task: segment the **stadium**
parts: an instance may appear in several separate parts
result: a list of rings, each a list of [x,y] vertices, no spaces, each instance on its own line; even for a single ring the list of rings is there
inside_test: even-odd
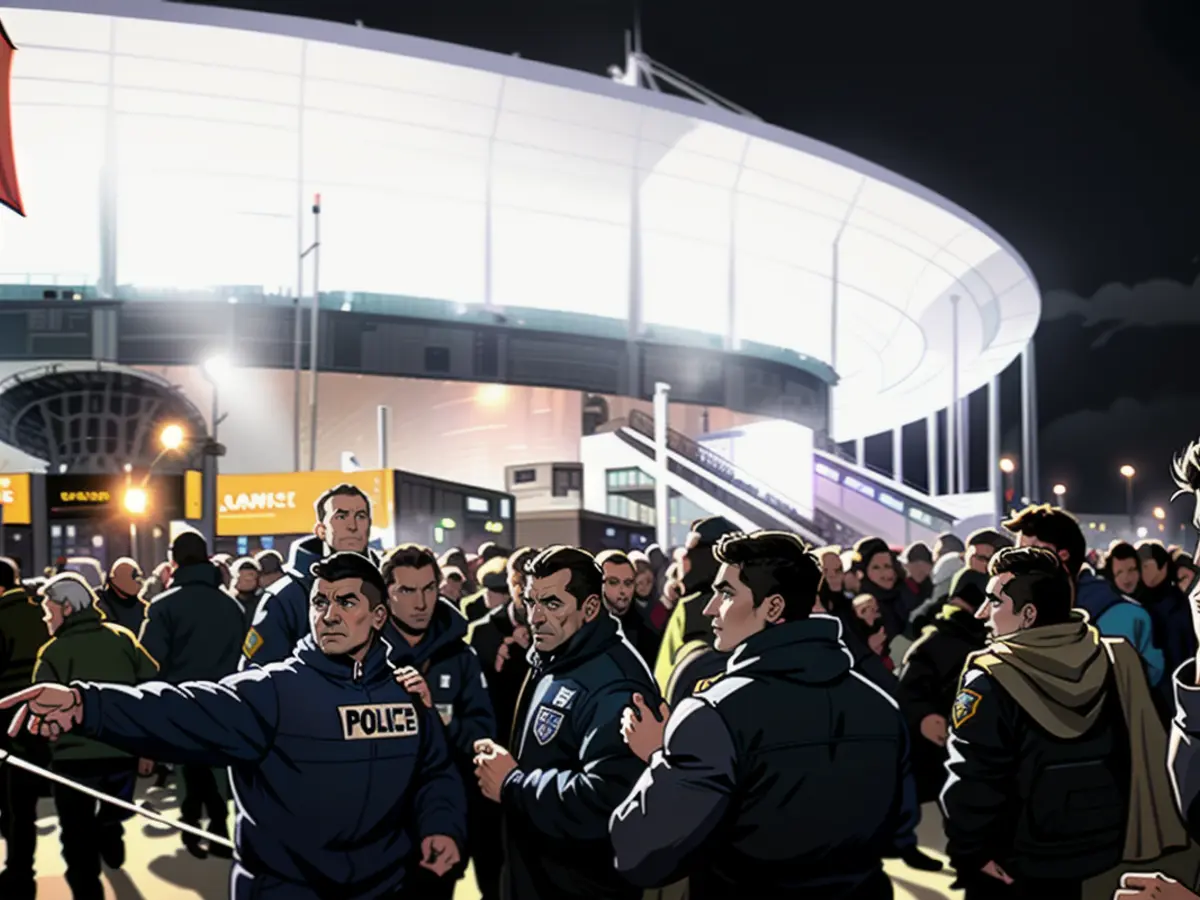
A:
[[[245,474],[344,468],[347,456],[400,468],[515,496],[518,538],[591,517],[602,531],[654,523],[655,425],[650,400],[658,383],[670,384],[669,495],[674,528],[698,511],[725,514],[748,527],[785,527],[825,542],[876,532],[894,541],[928,537],[964,517],[953,505],[838,456],[834,447],[920,422],[994,380],[1028,345],[1039,321],[1041,298],[1029,268],[1004,239],[962,208],[865,160],[726,108],[512,57],[351,26],[148,0],[39,0],[0,8],[16,50],[11,85],[12,133],[26,217],[0,216],[0,377],[45,365],[97,360],[166,377],[200,411],[218,401],[199,366],[216,352],[235,362],[237,377],[221,391],[222,473]],[[2,420],[3,469],[45,469]],[[296,370],[319,372],[313,410]],[[377,406],[393,411],[386,435],[377,430]]]

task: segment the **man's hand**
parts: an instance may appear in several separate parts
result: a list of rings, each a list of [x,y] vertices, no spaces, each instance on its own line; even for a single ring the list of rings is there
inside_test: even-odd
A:
[[[982,867],[982,872],[990,877],[998,880],[1008,885],[1012,885],[1014,883],[1012,878],[994,861],[989,861],[986,865]]]
[[[395,671],[395,681],[405,688],[409,693],[420,698],[427,708],[433,708],[432,698],[427,684],[421,673],[412,667],[403,667]]]
[[[82,721],[82,697],[77,690],[63,685],[48,684],[32,686],[0,699],[0,711],[20,706],[13,718],[8,732],[10,737],[16,737],[24,724],[30,733],[54,741],[62,734],[68,732]]]
[[[138,762],[138,775],[141,777],[148,777],[154,774],[155,762],[149,759],[141,758]]]
[[[532,638],[529,627],[525,625],[515,625],[513,632],[512,639],[522,650],[526,650],[530,647]]]
[[[500,673],[511,658],[512,658],[513,648],[517,641],[512,637],[505,637],[501,645],[498,649],[495,662],[495,670]]]
[[[670,708],[665,702],[661,702],[657,717],[649,708],[642,694],[634,693],[632,697],[633,705],[625,708],[622,714],[621,725],[622,736],[629,747],[643,762],[648,762],[653,753],[663,747],[666,724],[670,713]]]
[[[444,876],[460,862],[460,852],[456,843],[452,838],[442,835],[433,835],[422,838],[421,849],[422,856],[420,866],[439,876]]]
[[[508,750],[489,739],[483,739],[475,742],[476,755],[474,759],[475,773],[483,796],[495,802],[500,802],[500,791],[505,779],[516,767],[516,762]]]
[[[1120,886],[1113,896],[1113,900],[1127,900],[1127,898],[1141,898],[1145,900],[1200,900],[1200,896],[1185,887],[1179,882],[1161,873],[1146,874],[1142,873],[1127,873],[1121,876]]]
[[[920,721],[920,732],[926,739],[939,746],[945,746],[948,738],[948,723],[944,717],[936,714],[929,714]]]

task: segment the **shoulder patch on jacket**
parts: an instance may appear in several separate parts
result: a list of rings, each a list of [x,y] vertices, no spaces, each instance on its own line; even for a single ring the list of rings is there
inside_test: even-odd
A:
[[[975,715],[982,697],[980,693],[967,689],[961,689],[952,707],[952,725],[956,728],[960,727]]]
[[[255,628],[250,628],[242,646],[242,650],[247,658],[252,658],[255,653],[262,647],[265,642]]]
[[[719,680],[724,677],[726,673],[722,672],[715,675],[697,680],[693,688],[692,693],[697,694],[702,692],[713,686]]]
[[[557,735],[565,719],[565,715],[562,711],[543,705],[538,708],[533,725],[533,734],[540,745],[545,746]]]

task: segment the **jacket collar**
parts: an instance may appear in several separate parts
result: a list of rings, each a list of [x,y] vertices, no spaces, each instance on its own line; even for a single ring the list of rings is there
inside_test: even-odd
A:
[[[102,612],[94,607],[74,612],[65,618],[55,635],[56,638],[69,634],[98,630],[102,625],[104,617]]]

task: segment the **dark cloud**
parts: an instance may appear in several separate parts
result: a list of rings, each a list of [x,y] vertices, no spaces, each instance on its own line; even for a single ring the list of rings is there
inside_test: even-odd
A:
[[[1091,344],[1092,348],[1102,348],[1116,334],[1126,329],[1200,324],[1200,277],[1191,285],[1168,279],[1155,279],[1133,285],[1110,283],[1103,286],[1093,296],[1085,298],[1069,291],[1050,290],[1043,297],[1043,321],[1047,322],[1072,317],[1082,317],[1082,328],[1087,329],[1103,326]]]

